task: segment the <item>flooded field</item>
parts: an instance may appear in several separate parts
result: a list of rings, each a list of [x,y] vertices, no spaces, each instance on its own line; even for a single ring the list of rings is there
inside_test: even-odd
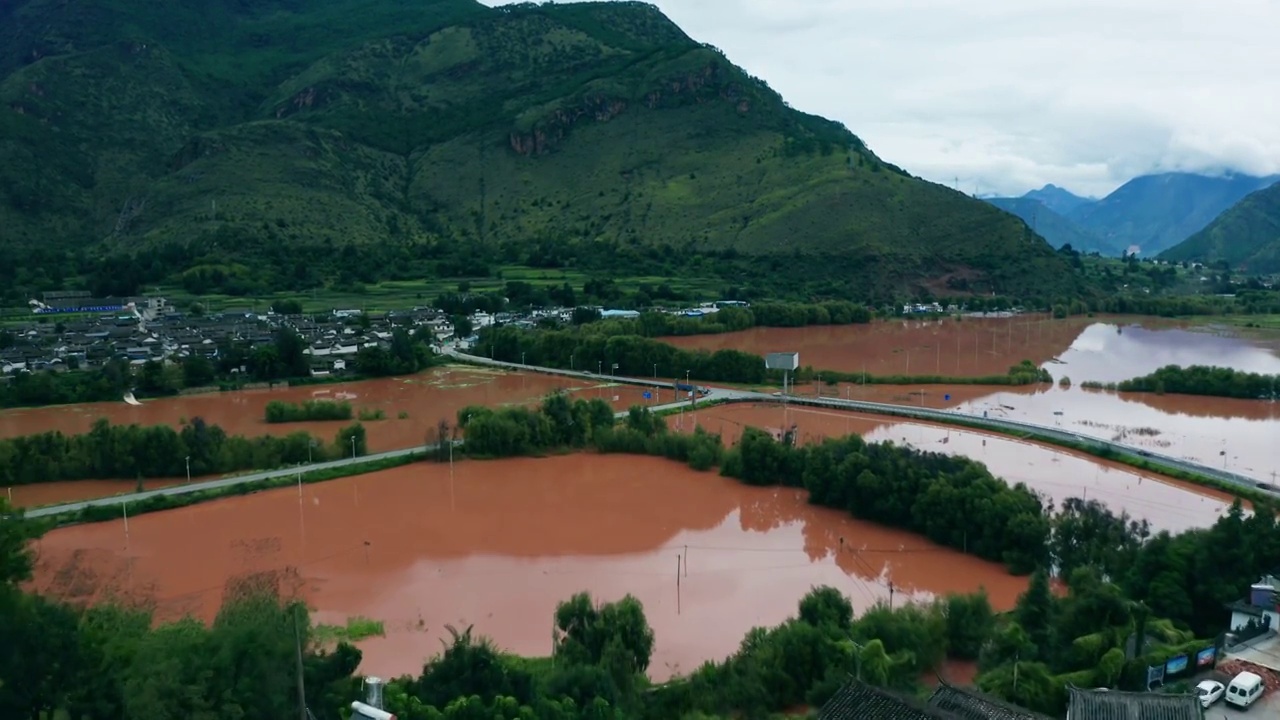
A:
[[[695,423],[710,431],[721,433],[727,443],[736,442],[744,427],[751,426],[773,431],[794,425],[800,442],[805,443],[856,433],[873,442],[890,441],[928,451],[969,457],[986,464],[993,474],[1011,483],[1021,482],[1059,504],[1068,497],[1096,498],[1110,507],[1149,521],[1154,529],[1176,531],[1209,525],[1229,506],[1231,499],[1227,494],[1167,479],[1066,451],[1022,441],[937,425],[903,422],[866,414],[793,407],[785,409],[779,405],[732,405],[710,408],[670,421],[678,429],[691,430]]]
[[[67,434],[87,433],[94,421],[103,416],[115,424],[176,425],[184,419],[200,417],[232,434],[255,436],[266,434],[283,435],[304,429],[328,440],[347,422],[316,422],[268,424],[264,421],[265,404],[274,400],[296,402],[314,399],[348,400],[356,411],[367,408],[382,410],[386,419],[366,422],[371,453],[420,445],[439,419],[455,420],[458,409],[474,404],[489,405],[536,403],[552,391],[565,390],[581,397],[600,397],[621,410],[644,401],[640,387],[597,385],[590,381],[535,374],[512,373],[472,368],[439,368],[412,376],[346,383],[183,396],[145,401],[140,407],[120,402],[83,404],[43,408],[0,411],[0,438],[57,430]]]
[[[735,333],[664,338],[665,342],[681,347],[711,350],[736,349],[754,353],[799,352],[802,366],[853,373],[866,372],[872,375],[936,375],[967,377],[1004,374],[1010,366],[1026,359],[1049,369],[1056,379],[1065,375],[1078,384],[1083,381],[1115,382],[1149,373],[1165,365],[1216,365],[1254,372],[1280,373],[1280,333],[1245,335],[1233,328],[1198,326],[1158,319],[1052,319],[1039,314],[1002,318],[980,318],[882,321],[864,325],[818,326],[799,328],[755,328]]]
[[[658,680],[732,653],[751,626],[776,624],[795,612],[797,600],[814,584],[829,584],[847,593],[859,610],[888,597],[891,579],[896,602],[985,586],[998,609],[1009,609],[1026,583],[997,566],[932,544],[914,535],[886,529],[806,504],[801,491],[749,487],[654,457],[575,455],[550,458],[457,463],[452,478],[448,465],[422,464],[305,487],[302,492],[289,488],[131,518],[127,537],[121,521],[57,529],[39,541],[35,589],[80,602],[115,597],[154,604],[160,617],[213,617],[227,579],[254,573],[275,573],[285,590],[302,593],[320,621],[336,623],[358,614],[384,621],[387,636],[364,641],[364,671],[385,676],[419,672],[424,658],[439,651],[445,624],[470,625],[508,650],[533,656],[550,652],[552,616],[556,603],[583,589],[606,601],[631,593],[641,599],[657,638],[650,674]]]
[[[42,483],[4,488],[7,498],[14,507],[27,508],[106,497],[137,491],[138,485],[136,481],[120,480],[83,480]],[[145,481],[143,488],[149,490],[183,483],[186,479],[154,479]]]

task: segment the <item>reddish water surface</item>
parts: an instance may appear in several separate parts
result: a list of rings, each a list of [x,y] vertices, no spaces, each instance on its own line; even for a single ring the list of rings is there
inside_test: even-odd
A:
[[[596,385],[592,382],[545,375],[513,373],[471,368],[439,368],[413,376],[337,384],[184,396],[147,401],[137,407],[122,402],[93,403],[0,412],[0,438],[57,430],[71,435],[87,432],[95,420],[104,417],[116,424],[177,425],[181,420],[200,417],[232,434],[255,436],[266,434],[282,435],[304,430],[330,440],[346,422],[323,422],[268,424],[264,422],[265,404],[274,400],[297,402],[313,399],[349,400],[357,411],[366,408],[382,409],[387,419],[367,422],[371,453],[423,444],[427,434],[441,418],[454,422],[458,410],[471,404],[496,405],[535,403],[553,391],[565,390],[582,397],[601,397],[620,410],[644,402],[641,387]]]
[[[751,626],[776,624],[795,612],[798,599],[814,584],[829,584],[847,593],[859,610],[887,597],[892,579],[895,603],[984,586],[998,609],[1009,609],[1026,583],[997,566],[932,544],[920,538],[807,505],[802,491],[749,487],[661,459],[630,456],[573,455],[550,458],[457,463],[452,481],[448,465],[422,464],[304,487],[302,496],[288,488],[130,518],[127,538],[121,521],[56,529],[38,542],[37,590],[82,602],[118,596],[153,602],[164,619],[188,613],[211,619],[227,579],[253,573],[276,573],[286,588],[300,591],[325,623],[360,614],[384,621],[388,635],[364,642],[364,671],[385,676],[420,671],[424,658],[439,651],[444,625],[471,626],[506,649],[531,656],[549,653],[554,606],[581,589],[607,601],[631,592],[642,601],[657,638],[650,674],[658,680],[732,653]],[[677,564],[686,558],[677,589]]]
[[[137,491],[137,482],[122,480],[84,480],[43,483],[5,488],[8,499],[14,507],[27,508],[106,497]],[[145,480],[144,489],[150,490],[182,483],[184,479]]]
[[[763,355],[772,352],[798,352],[801,366],[848,372],[866,372],[872,375],[920,375],[933,374],[968,377],[1005,374],[1009,367],[1026,359],[1041,365],[1064,352],[1091,321],[1078,318],[1056,321],[1037,314],[1005,318],[981,318],[880,321],[859,325],[776,328],[757,327],[734,333],[661,338],[666,342],[684,348],[711,350],[734,349]]]
[[[734,333],[662,338],[666,342],[680,347],[713,350],[736,349],[759,354],[771,352],[799,352],[801,365],[851,373],[866,372],[872,375],[939,375],[966,377],[1004,374],[1010,366],[1026,359],[1048,368],[1057,379],[1065,375],[1076,381],[1115,382],[1146,374],[1166,365],[1215,365],[1253,372],[1280,373],[1280,335],[1254,333],[1247,336],[1231,328],[1198,326],[1151,318],[1123,318],[1106,321],[1082,318],[1055,320],[1042,315],[1025,315],[1006,318],[980,318],[882,321],[861,325],[766,328],[760,327]]]
[[[744,427],[753,426],[775,432],[780,428],[795,425],[801,443],[856,433],[873,442],[890,441],[928,451],[969,457],[986,464],[992,473],[1010,483],[1023,483],[1060,505],[1067,497],[1097,498],[1118,512],[1123,510],[1136,518],[1147,519],[1155,529],[1177,531],[1210,525],[1231,503],[1230,495],[1097,460],[1085,455],[999,436],[921,423],[906,423],[859,413],[791,407],[784,409],[781,405],[721,405],[670,421],[678,429],[691,430],[695,421],[705,429],[722,434],[726,442],[736,442]]]

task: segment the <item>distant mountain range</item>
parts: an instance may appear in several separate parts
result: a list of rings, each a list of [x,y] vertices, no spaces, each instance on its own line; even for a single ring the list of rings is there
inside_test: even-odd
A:
[[[1176,172],[1136,177],[1100,200],[1080,197],[1051,184],[1018,198],[986,198],[988,202],[1018,216],[1056,247],[1070,244],[1076,250],[1119,256],[1135,246],[1142,256],[1155,256],[1203,230],[1220,215],[1253,192],[1272,186],[1280,179],[1280,175],[1258,177],[1235,173],[1215,176]]]
[[[1231,266],[1252,273],[1280,273],[1280,184],[1274,184],[1267,188],[1254,192],[1220,215],[1205,228],[1178,245],[1161,254],[1160,258],[1175,261],[1228,262]]]

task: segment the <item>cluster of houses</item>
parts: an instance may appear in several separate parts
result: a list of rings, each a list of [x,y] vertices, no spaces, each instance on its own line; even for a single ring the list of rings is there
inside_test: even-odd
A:
[[[0,375],[11,377],[13,373],[89,369],[119,358],[138,365],[153,360],[178,360],[195,355],[216,359],[228,343],[255,345],[272,343],[280,327],[290,327],[306,341],[315,375],[343,372],[358,350],[372,346],[388,347],[394,328],[428,331],[434,344],[455,343],[462,349],[471,346],[479,329],[499,323],[531,328],[547,317],[569,323],[575,308],[554,308],[498,313],[476,312],[469,317],[473,332],[467,337],[456,337],[452,320],[444,313],[429,306],[369,315],[365,323],[363,310],[338,308],[322,314],[286,315],[248,310],[196,314],[184,312],[157,297],[96,299],[78,294],[74,297],[49,297],[32,303],[32,320],[0,329]],[[700,316],[743,303],[728,301],[668,312],[690,316]],[[604,317],[632,317],[639,313],[601,309]]]

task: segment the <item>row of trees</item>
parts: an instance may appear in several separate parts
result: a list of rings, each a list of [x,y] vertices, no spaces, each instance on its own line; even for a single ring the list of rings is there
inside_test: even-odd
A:
[[[267,403],[265,410],[265,422],[273,424],[314,421],[334,421],[349,420],[354,416],[350,402],[329,400],[307,400],[300,403],[273,400]]]
[[[1113,384],[1084,383],[1086,387],[1135,392],[1170,393],[1246,399],[1273,399],[1277,396],[1279,376],[1247,372],[1228,368],[1196,365],[1187,367],[1168,365],[1147,375]]]
[[[843,510],[856,517],[918,533],[940,544],[988,559],[1006,563],[1013,573],[1028,574],[1048,559],[1051,525],[1042,500],[1022,483],[1010,486],[992,475],[982,464],[963,457],[924,452],[890,443],[867,443],[857,434],[800,447],[780,442],[764,431],[747,427],[737,445],[728,453],[721,473],[753,485],[778,485],[806,488],[813,504]]]
[[[753,429],[727,454],[715,435],[681,436],[667,433],[663,420],[637,407],[618,423],[605,403],[555,395],[535,410],[468,408],[458,414],[471,453],[486,455],[535,454],[562,447],[666,455],[698,467],[720,465],[722,473],[752,483],[806,487],[814,501],[876,522],[912,529],[965,551],[1005,561],[1020,570],[1039,567],[1012,614],[996,615],[982,594],[893,609],[878,605],[855,620],[848,600],[835,590],[818,588],[801,601],[798,616],[777,627],[750,631],[738,652],[721,663],[709,663],[683,681],[652,689],[643,677],[654,642],[638,603],[630,599],[602,606],[578,595],[557,609],[554,657],[548,662],[506,657],[467,630],[456,633],[442,655],[429,662],[420,677],[397,679],[387,691],[388,709],[403,718],[665,718],[690,716],[755,718],[802,703],[821,704],[850,672],[886,687],[909,690],[945,657],[979,660],[981,688],[1041,712],[1061,712],[1067,685],[1139,687],[1145,666],[1206,645],[1227,619],[1222,605],[1235,598],[1280,555],[1280,529],[1274,508],[1260,504],[1248,518],[1238,502],[1210,528],[1152,535],[1147,527],[1094,502],[1070,499],[1057,511],[1025,488],[1005,486],[974,462],[848,438],[796,449]],[[247,672],[243,654],[204,638],[223,627],[144,630],[138,632],[169,650],[161,655],[130,649],[94,666],[115,689],[93,695],[104,709],[72,715],[99,718],[169,716],[223,717],[203,704],[215,696],[246,718],[287,714],[293,690],[279,672],[263,673],[273,684],[252,687],[271,698],[256,705],[241,704],[222,673]],[[0,636],[0,710],[27,717],[83,705],[75,672],[78,648],[93,647],[75,634],[103,629],[86,613],[9,591],[12,604],[1,608]],[[319,720],[334,717],[357,690],[344,680],[355,664],[314,688],[308,673],[308,702]],[[0,523],[0,573],[23,569],[22,523]],[[337,661],[309,647],[304,660],[305,670]],[[1052,591],[1048,567],[1056,567],[1069,590],[1061,598]],[[282,619],[275,602],[255,605],[255,617]],[[121,697],[123,688],[137,688],[146,700]],[[291,666],[267,651],[276,671]],[[25,631],[47,645],[33,650]],[[313,700],[311,692],[348,694]],[[1132,659],[1123,651],[1127,643],[1138,649]],[[59,673],[40,673],[56,660]]]
[[[756,384],[781,381],[781,372],[766,370],[763,356],[727,348],[713,352],[682,349],[646,336],[625,333],[629,330],[654,331],[654,327],[643,328],[607,321],[572,329],[554,330],[543,329],[527,330],[509,326],[484,328],[472,353],[508,362],[583,371],[643,377],[689,379],[694,381]],[[1028,361],[1023,361],[1004,375],[970,378],[925,375],[919,376],[872,376],[859,373],[843,373],[804,367],[795,372],[793,380],[801,382],[821,377],[829,381],[880,383],[929,383],[1023,385],[1051,381],[1051,375]],[[647,315],[630,323],[644,323]]]
[[[941,544],[1007,564],[1016,572],[1034,572],[1030,588],[1013,614],[1000,617],[962,644],[922,644],[920,636],[939,620],[915,615],[902,643],[878,634],[905,679],[922,669],[909,661],[919,647],[943,648],[955,657],[979,658],[983,688],[1042,712],[1059,713],[1064,707],[1067,685],[1140,688],[1146,666],[1211,645],[1228,617],[1221,607],[1240,596],[1258,575],[1269,570],[1280,545],[1280,529],[1274,508],[1262,506],[1248,519],[1238,501],[1212,528],[1152,535],[1148,525],[1114,513],[1096,501],[1069,498],[1058,509],[1021,485],[1008,486],[976,462],[848,437],[797,449],[755,429],[746,429],[739,444],[725,454],[716,435],[702,440],[717,447],[722,474],[753,484],[804,487],[814,503],[845,510],[858,517],[923,534]],[[789,658],[776,670],[787,678],[772,687],[755,674],[732,692],[755,698],[775,692],[760,706],[778,709],[829,693],[820,673],[796,677],[797,659]],[[1063,598],[1052,593],[1047,568],[1054,568],[1069,590]],[[638,408],[627,424],[662,423]],[[654,446],[641,443],[624,451],[654,453]],[[698,697],[715,697],[713,690],[703,688]],[[1129,656],[1124,649],[1128,642],[1139,650]],[[716,682],[728,682],[721,667]],[[772,631],[784,635],[797,630],[781,628]],[[506,452],[521,452],[512,444]]]
[[[570,401],[562,392],[547,397],[538,408],[512,407],[494,409],[482,406],[469,406],[458,412],[457,428],[465,434],[465,452],[472,457],[508,457],[539,454],[558,449],[593,449],[599,452],[656,455],[687,463],[698,470],[707,470],[719,464],[723,456],[723,448],[719,436],[699,431],[690,435],[670,434],[664,420],[642,407],[632,407],[621,424],[616,422],[615,413],[609,404],[599,399]],[[436,438],[429,438],[429,443],[445,435],[438,429]]]
[[[283,437],[265,436],[253,438],[230,436],[219,426],[208,424],[198,417],[184,423],[177,429],[167,426],[113,425],[105,418],[97,420],[88,433],[68,436],[56,431],[0,440],[0,485],[19,485],[64,480],[184,477],[189,469],[191,477],[256,469],[265,469],[368,453],[364,426],[357,423],[339,430],[332,442],[327,443],[305,432],[293,433]]]
[[[588,330],[607,336],[632,336],[651,337],[727,333],[755,327],[798,327],[816,325],[840,325],[869,323],[874,316],[866,306],[840,301],[830,301],[818,303],[789,303],[771,302],[757,303],[749,307],[723,307],[713,314],[697,317],[688,317],[653,311],[645,311],[637,318],[603,320],[593,325]]]

